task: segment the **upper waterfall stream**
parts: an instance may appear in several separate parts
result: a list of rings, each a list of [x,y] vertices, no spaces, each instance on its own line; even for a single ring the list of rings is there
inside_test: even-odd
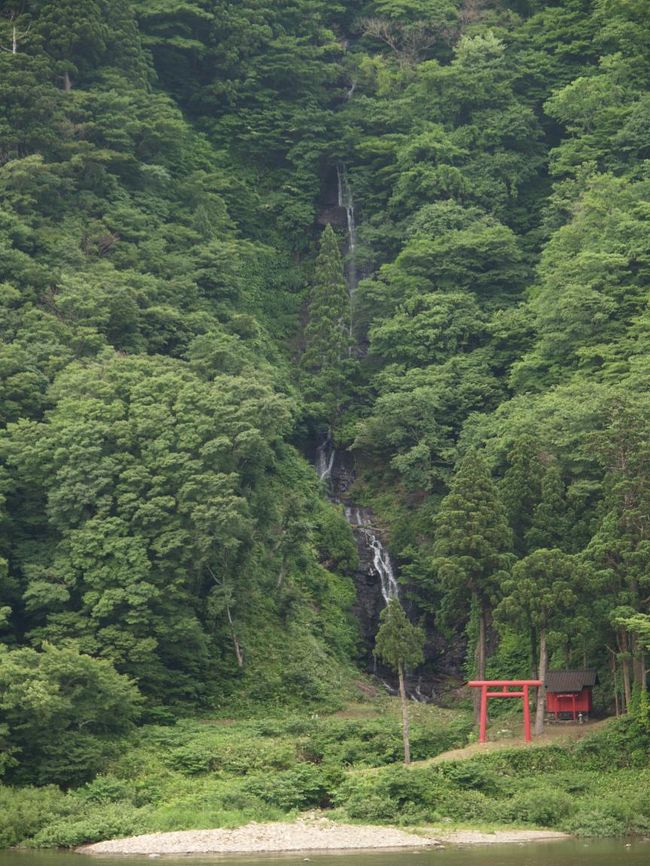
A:
[[[357,287],[358,279],[356,258],[357,246],[357,231],[354,200],[345,164],[339,163],[337,167],[338,195],[338,206],[345,210],[348,241],[346,276],[348,291],[352,299]]]

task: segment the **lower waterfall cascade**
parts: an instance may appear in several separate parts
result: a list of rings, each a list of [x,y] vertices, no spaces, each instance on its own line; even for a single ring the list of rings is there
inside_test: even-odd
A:
[[[388,692],[393,695],[398,693],[396,685],[390,683],[390,671],[380,669],[371,651],[372,642],[378,626],[380,611],[393,599],[400,599],[400,590],[393,563],[388,550],[381,539],[379,530],[374,523],[372,508],[354,505],[348,492],[355,476],[354,466],[349,452],[335,449],[331,429],[321,436],[320,444],[316,447],[313,462],[319,478],[324,485],[327,498],[337,505],[342,506],[344,515],[353,532],[359,553],[360,565],[356,575],[357,601],[355,613],[358,619],[368,647],[367,663],[369,669]],[[416,702],[428,702],[432,700],[429,685],[424,692],[422,678],[415,679],[407,683],[407,695]]]

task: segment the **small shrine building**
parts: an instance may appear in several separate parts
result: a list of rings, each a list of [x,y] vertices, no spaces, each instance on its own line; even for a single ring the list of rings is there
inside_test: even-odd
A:
[[[597,675],[595,670],[557,670],[547,672],[545,683],[546,687],[546,711],[557,720],[563,717],[577,721],[581,715],[585,717],[592,711],[592,690],[597,681]]]

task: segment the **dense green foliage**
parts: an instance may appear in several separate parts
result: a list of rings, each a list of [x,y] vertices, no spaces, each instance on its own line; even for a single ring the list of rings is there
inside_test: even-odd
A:
[[[359,638],[352,614],[357,550],[341,509],[327,501],[307,459],[323,438],[358,457],[351,500],[372,506],[386,531],[414,619],[426,618],[428,669],[448,675],[441,639],[468,647],[466,672],[526,675],[547,655],[551,666],[596,666],[600,674],[599,710],[628,709],[647,722],[646,663],[650,577],[649,159],[650,7],[642,0],[476,0],[349,0],[1,0],[0,11],[0,730],[5,750],[0,768],[9,782],[72,785],[90,778],[109,762],[120,727],[100,722],[118,700],[125,706],[122,723],[166,721],[199,708],[340,704],[352,682]],[[102,833],[127,831],[116,816]],[[305,777],[305,789],[321,791],[325,782]],[[88,708],[88,689],[97,689],[96,715]],[[300,807],[289,794],[272,808]],[[34,686],[21,696],[18,678]]]
[[[423,647],[425,638],[423,630],[409,621],[403,608],[397,599],[391,599],[380,615],[380,625],[376,638],[375,655],[383,660],[394,669],[404,671],[405,668],[416,666],[423,661]]]
[[[6,748],[2,755],[10,781],[54,782],[65,785],[83,783],[93,776],[117,750],[117,741],[133,724],[140,714],[141,698],[134,684],[123,675],[118,675],[108,661],[95,659],[71,649],[60,649],[46,644],[41,654],[28,647],[11,651],[0,647],[0,707],[5,725]]]
[[[266,718],[234,723],[182,721],[173,727],[145,726],[121,744],[121,756],[112,758],[105,772],[76,790],[65,793],[53,787],[0,788],[0,846],[25,841],[38,846],[68,846],[138,832],[239,825],[249,820],[277,820],[305,809],[330,806],[336,790],[343,784],[347,772],[384,766],[399,760],[402,748],[400,726],[387,698],[376,706],[360,706],[338,716],[323,717],[299,715]],[[411,739],[414,758],[419,759],[463,744],[471,727],[469,716],[435,708],[419,707],[414,709]]]
[[[398,599],[391,598],[380,614],[380,623],[376,637],[374,653],[376,657],[384,661],[398,676],[400,697],[402,706],[402,726],[404,749],[404,761],[408,766],[410,759],[409,708],[405,685],[405,675],[407,668],[415,667],[424,661],[424,652],[425,634],[422,628],[411,623]]]

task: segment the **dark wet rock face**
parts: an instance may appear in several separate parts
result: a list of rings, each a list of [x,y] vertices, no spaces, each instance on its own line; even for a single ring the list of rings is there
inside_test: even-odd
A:
[[[389,692],[396,693],[397,688],[393,672],[376,661],[372,652],[379,624],[381,612],[390,599],[399,597],[399,587],[396,568],[384,543],[381,530],[377,525],[371,508],[354,505],[349,492],[355,477],[354,458],[347,452],[335,449],[329,432],[316,448],[314,462],[319,477],[325,486],[332,501],[342,506],[346,519],[351,527],[357,544],[359,563],[354,576],[357,595],[353,611],[358,622],[362,641],[361,660],[367,670],[379,678]],[[408,692],[414,700],[430,701],[433,690],[431,683],[424,683],[422,677],[413,677],[408,681]]]
[[[328,432],[316,449],[314,463],[320,479],[325,486],[330,500],[342,506],[346,518],[352,529],[357,545],[359,563],[355,576],[357,599],[354,612],[359,622],[361,633],[372,665],[372,649],[381,611],[389,599],[400,595],[393,564],[381,538],[381,532],[374,524],[373,514],[370,508],[356,506],[348,493],[355,478],[354,458],[348,452],[336,449]]]
[[[358,622],[362,640],[360,661],[367,671],[376,675],[390,693],[396,693],[396,678],[391,671],[376,661],[373,650],[381,612],[390,598],[400,598],[398,565],[390,557],[381,528],[377,523],[371,508],[355,504],[350,493],[356,475],[354,458],[350,452],[335,448],[330,433],[321,437],[320,443],[312,453],[313,462],[331,501],[341,506],[356,540],[359,562],[355,575],[356,599],[353,612]],[[425,662],[418,674],[408,678],[408,691],[413,700],[426,701],[434,699],[440,683],[450,677],[461,677],[466,648],[464,638],[448,641],[434,631],[429,631],[425,648]]]

